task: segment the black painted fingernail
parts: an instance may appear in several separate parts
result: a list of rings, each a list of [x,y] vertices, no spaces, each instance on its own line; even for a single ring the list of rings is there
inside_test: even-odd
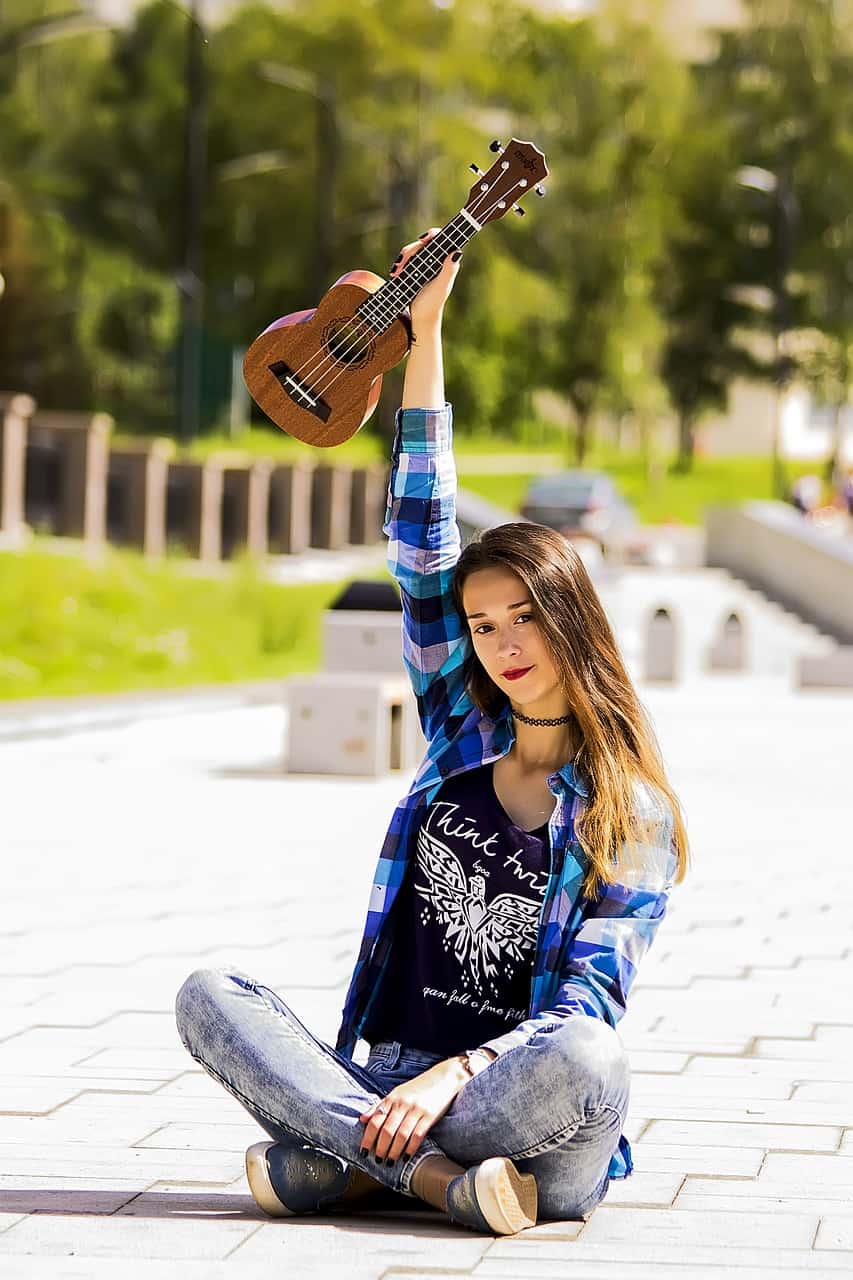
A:
[[[402,257],[403,257],[403,253],[401,252],[394,261],[397,262],[401,261]]]
[[[395,1159],[390,1158],[386,1158],[384,1163],[388,1166],[392,1166],[396,1163]]]
[[[429,231],[425,231],[425,232],[420,234],[419,239],[423,239],[427,237],[429,235]]]
[[[365,1148],[360,1148],[360,1155],[366,1158],[369,1154],[369,1150]]]
[[[462,251],[456,251],[451,255],[451,259],[455,262],[461,260],[462,256],[463,256]]]

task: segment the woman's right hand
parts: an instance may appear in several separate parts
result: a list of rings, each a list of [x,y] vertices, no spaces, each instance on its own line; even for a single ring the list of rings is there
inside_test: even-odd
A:
[[[438,275],[417,294],[411,303],[410,310],[413,326],[428,324],[440,324],[445,303],[453,287],[459,268],[462,253],[455,262],[451,255],[447,255]],[[420,252],[428,252],[427,247],[442,228],[433,227],[419,239],[404,246],[398,259],[394,264],[390,273],[392,278],[398,276],[413,256]]]

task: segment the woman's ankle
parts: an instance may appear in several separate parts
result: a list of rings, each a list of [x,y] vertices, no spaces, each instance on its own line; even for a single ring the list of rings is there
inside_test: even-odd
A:
[[[446,1211],[446,1194],[448,1185],[452,1179],[464,1173],[465,1169],[442,1154],[436,1153],[427,1156],[418,1164],[411,1179],[410,1188],[418,1197],[442,1211]]]
[[[339,1203],[359,1199],[383,1188],[383,1184],[355,1166],[351,1166],[351,1176],[345,1190],[338,1198]]]

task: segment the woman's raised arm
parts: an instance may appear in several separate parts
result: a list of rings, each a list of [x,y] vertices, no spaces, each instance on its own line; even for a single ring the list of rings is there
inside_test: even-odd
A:
[[[449,256],[438,276],[417,296],[412,307],[413,344],[408,359],[402,407],[398,410],[384,530],[388,538],[387,566],[400,587],[403,616],[402,636],[403,658],[416,697],[421,724],[429,742],[440,732],[464,688],[462,667],[468,641],[466,625],[459,617],[452,598],[452,577],[460,552],[460,538],[455,516],[456,476],[452,448],[452,410],[445,400],[441,346],[441,315],[459,265]],[[424,240],[406,246],[396,264],[397,269],[424,245]]]

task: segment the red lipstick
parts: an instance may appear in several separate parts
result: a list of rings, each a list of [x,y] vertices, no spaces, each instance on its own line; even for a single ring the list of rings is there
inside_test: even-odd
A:
[[[533,668],[532,667],[517,669],[510,669],[501,673],[505,679],[514,680],[518,679],[527,674]]]

